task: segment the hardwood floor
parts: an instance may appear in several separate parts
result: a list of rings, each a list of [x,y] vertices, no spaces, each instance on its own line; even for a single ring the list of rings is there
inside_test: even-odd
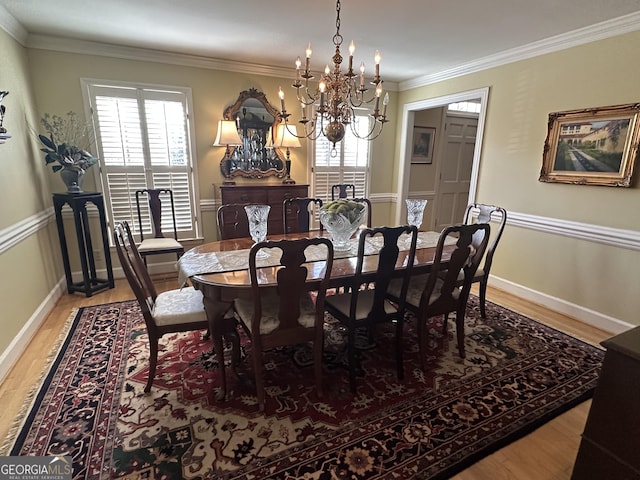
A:
[[[590,405],[587,401],[542,426],[530,434],[478,462],[452,478],[456,480],[565,480],[569,480]],[[0,387],[0,403],[2,410],[0,421],[0,438],[6,438],[14,419],[23,407],[24,400],[39,379],[47,358],[73,308],[132,299],[133,295],[125,279],[116,279],[116,288],[101,292],[89,298],[79,295],[64,295],[36,334],[15,368],[9,373]],[[557,313],[489,287],[488,299],[513,310],[536,319],[594,344],[598,343],[612,335]],[[154,278],[158,291],[177,287],[176,278]]]

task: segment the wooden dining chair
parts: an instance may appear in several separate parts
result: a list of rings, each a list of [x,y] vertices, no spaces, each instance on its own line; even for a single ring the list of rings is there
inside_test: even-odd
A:
[[[310,205],[316,210],[322,207],[323,203],[322,199],[318,198],[302,197],[288,198],[283,201],[283,221],[285,233],[302,233],[310,231],[311,220],[313,211],[310,211]],[[320,230],[323,231],[324,227],[321,222],[317,222],[320,224]]]
[[[351,198],[355,198],[355,194],[356,188],[354,184],[334,184],[331,189],[332,195],[332,200],[335,200],[337,198],[348,198],[347,190],[351,190]],[[337,197],[335,196],[337,192]]]
[[[113,232],[117,254],[126,278],[134,294],[141,309],[145,323],[149,341],[149,371],[148,378],[144,391],[149,393],[155,376],[157,364],[159,340],[164,334],[178,332],[209,329],[203,301],[203,294],[192,287],[188,287],[157,293],[143,260],[137,249],[128,222],[120,222],[114,226]],[[239,345],[235,345],[235,351],[239,351]]]
[[[353,201],[366,204],[367,208],[367,219],[366,224],[368,228],[372,228],[372,205],[371,201],[367,198],[352,198]]]
[[[257,395],[260,411],[265,410],[265,397],[263,365],[263,352],[278,347],[313,342],[314,373],[318,395],[322,395],[322,365],[324,312],[326,292],[333,263],[333,245],[329,239],[319,237],[292,240],[264,241],[253,245],[249,254],[249,265],[252,298],[237,298],[234,302],[234,307],[241,324],[251,339],[253,364]],[[261,288],[259,280],[260,270],[256,264],[256,255],[263,249],[278,249],[282,252],[277,267],[277,288]],[[325,246],[326,254],[324,267],[313,271],[305,265],[306,259],[305,251],[309,246]],[[315,303],[310,294],[313,291],[317,292]]]
[[[246,212],[244,208],[247,204],[224,204],[219,207],[217,211],[217,218],[219,238],[221,240],[250,237],[249,224]]]
[[[499,206],[476,203],[472,203],[467,206],[464,217],[464,223],[467,224],[473,223],[475,218],[475,223],[490,223],[494,216],[499,216],[499,222],[497,228],[492,229],[492,238],[489,240],[484,257],[484,262],[478,268],[472,280],[473,283],[479,282],[479,295],[480,309],[482,318],[486,318],[486,294],[488,281],[493,258],[497,245],[500,240],[507,221],[507,214],[506,210]],[[477,217],[474,217],[475,210],[479,212]],[[459,277],[459,282],[461,283],[465,280]]]
[[[403,379],[403,323],[405,312],[405,298],[414,262],[418,232],[415,226],[406,225],[397,227],[382,227],[362,230],[359,237],[355,274],[351,283],[345,292],[327,296],[325,309],[347,328],[347,348],[349,371],[349,382],[352,393],[356,393],[356,372],[355,337],[356,329],[364,327],[369,330],[371,338],[376,325],[385,322],[395,322],[395,347],[397,375],[399,379]],[[371,283],[371,274],[365,275],[363,268],[365,261],[365,246],[368,240],[378,236],[382,237],[382,246],[378,254],[367,257],[367,261],[377,262],[375,269],[375,288],[360,288]],[[399,242],[405,242],[407,237],[402,234],[409,234],[411,240],[409,249],[401,264],[406,265],[397,281],[399,285],[398,295],[393,297],[393,304],[388,294],[388,289],[394,276],[399,258]]]
[[[406,308],[415,314],[418,327],[418,337],[422,367],[425,367],[427,339],[427,320],[433,316],[443,315],[443,329],[446,333],[449,313],[455,312],[459,356],[465,358],[464,339],[464,320],[467,302],[473,278],[488,242],[490,228],[488,224],[465,225],[461,224],[445,228],[440,235],[434,256],[433,264],[428,274],[415,275],[411,278],[406,296]],[[455,241],[455,248],[451,253],[449,261],[442,261],[446,242],[449,238]],[[390,291],[391,297],[400,300],[402,295],[401,284],[396,281],[391,284]],[[476,248],[473,244],[473,237],[480,232],[482,240]],[[459,274],[463,275],[464,281],[461,286],[458,281]]]
[[[140,238],[140,244],[136,246],[146,265],[148,255],[175,253],[178,260],[184,253],[184,246],[178,241],[177,226],[173,190],[165,188],[158,189],[143,189],[135,191],[136,208]],[[171,236],[166,236],[162,228],[170,219],[172,230]],[[153,236],[145,238],[145,225],[148,220],[150,222]],[[141,202],[146,197],[147,202]],[[163,210],[163,198],[165,207]]]

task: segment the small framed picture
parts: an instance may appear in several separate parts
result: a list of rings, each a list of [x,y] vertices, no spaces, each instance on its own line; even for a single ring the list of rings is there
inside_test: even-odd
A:
[[[547,138],[544,146],[543,163],[539,179],[543,182],[554,182],[576,184],[630,187],[634,168],[638,152],[638,144],[640,137],[638,122],[640,104],[627,104],[614,106],[550,113]]]
[[[418,164],[431,164],[433,159],[434,144],[435,138],[435,133],[436,129],[431,127],[418,126],[414,126],[413,132],[412,149],[411,163]]]

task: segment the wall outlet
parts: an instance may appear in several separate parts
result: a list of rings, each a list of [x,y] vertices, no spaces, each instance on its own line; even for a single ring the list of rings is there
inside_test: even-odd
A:
[[[95,262],[104,263],[105,259],[103,250],[93,251],[94,256],[94,260]]]

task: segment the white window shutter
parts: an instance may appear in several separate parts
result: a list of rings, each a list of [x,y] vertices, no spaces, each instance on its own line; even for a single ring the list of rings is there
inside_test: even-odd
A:
[[[178,233],[179,238],[195,238],[197,234],[191,158],[186,96],[185,92],[118,86],[90,85],[89,91],[94,111],[99,153],[101,160],[103,182],[111,220],[115,223],[122,221],[128,221],[134,232],[139,234],[139,228],[134,191],[146,188],[170,188],[173,192]],[[142,231],[147,235],[153,232],[145,196],[141,198]],[[168,231],[172,222],[170,208],[163,208],[162,223]]]
[[[331,201],[332,185],[341,183],[354,184],[356,188],[355,197],[366,197],[368,191],[367,184],[369,164],[369,141],[357,138],[352,131],[351,126],[347,126],[344,139],[336,145],[336,149],[332,153],[332,144],[321,134],[314,143],[313,195],[326,201]],[[357,116],[354,121],[354,127],[360,135],[365,135],[368,130],[370,121],[368,117]]]

